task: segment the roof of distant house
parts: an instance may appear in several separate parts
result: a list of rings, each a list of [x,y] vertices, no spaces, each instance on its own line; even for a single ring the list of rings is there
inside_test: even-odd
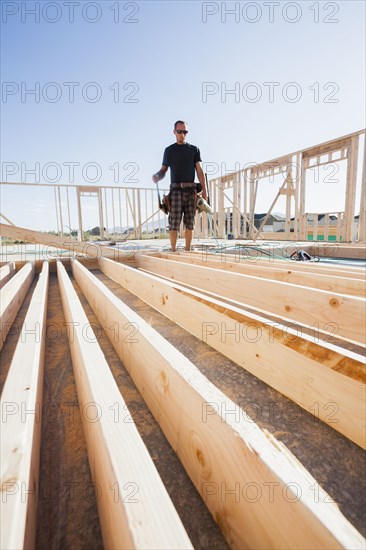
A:
[[[270,216],[274,219],[278,221],[282,221],[286,219],[285,218],[283,215],[279,214],[270,214]],[[259,214],[254,214],[254,219],[256,220],[260,220],[267,216],[267,213],[257,213]]]

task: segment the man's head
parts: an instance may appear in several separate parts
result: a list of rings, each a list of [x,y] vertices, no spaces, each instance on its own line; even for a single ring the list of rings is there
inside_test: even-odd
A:
[[[187,123],[181,120],[179,120],[175,122],[174,127],[173,133],[174,133],[176,137],[176,141],[178,144],[182,144],[186,143],[186,137],[188,133],[188,130]]]

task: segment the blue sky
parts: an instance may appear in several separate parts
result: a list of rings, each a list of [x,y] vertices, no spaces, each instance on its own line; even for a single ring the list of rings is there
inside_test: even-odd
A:
[[[260,162],[359,130],[365,126],[365,3],[361,1],[315,2],[253,2],[147,1],[123,2],[105,0],[94,2],[2,2],[2,70],[1,131],[2,181],[24,181],[20,167],[31,168],[38,162],[40,167],[39,183],[46,182],[59,175],[61,184],[70,182],[69,163],[75,163],[75,182],[82,184],[100,176],[98,184],[152,186],[151,176],[160,166],[164,148],[174,141],[172,126],[174,121],[181,118],[189,122],[189,141],[200,147],[203,161],[228,170],[252,162]],[[39,229],[54,229],[47,205],[37,189],[24,187],[3,190],[1,211],[17,224]],[[342,209],[344,188],[341,183],[335,186],[315,186],[308,199],[307,211]],[[120,182],[114,182],[114,172],[109,166],[120,167]],[[59,172],[43,170],[49,163],[58,163]],[[89,162],[98,165],[100,171],[82,170]],[[24,92],[39,87],[39,97]],[[129,183],[128,176],[132,170],[136,181]],[[267,207],[265,197],[257,210]],[[26,181],[33,182],[35,176],[28,175]]]

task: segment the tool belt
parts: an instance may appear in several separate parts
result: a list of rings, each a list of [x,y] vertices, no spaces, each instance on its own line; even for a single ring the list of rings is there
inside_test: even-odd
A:
[[[197,184],[193,182],[183,182],[179,183],[175,183],[171,184],[171,190],[176,189],[191,189],[196,190],[197,186]]]
[[[159,207],[166,215],[169,213],[170,209],[170,198],[169,194],[167,195],[163,195],[161,202],[159,203]]]

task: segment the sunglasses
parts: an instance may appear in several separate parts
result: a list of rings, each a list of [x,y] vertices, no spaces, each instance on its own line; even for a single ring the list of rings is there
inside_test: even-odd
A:
[[[188,134],[188,131],[186,130],[175,130],[177,134],[184,134],[184,135]]]

